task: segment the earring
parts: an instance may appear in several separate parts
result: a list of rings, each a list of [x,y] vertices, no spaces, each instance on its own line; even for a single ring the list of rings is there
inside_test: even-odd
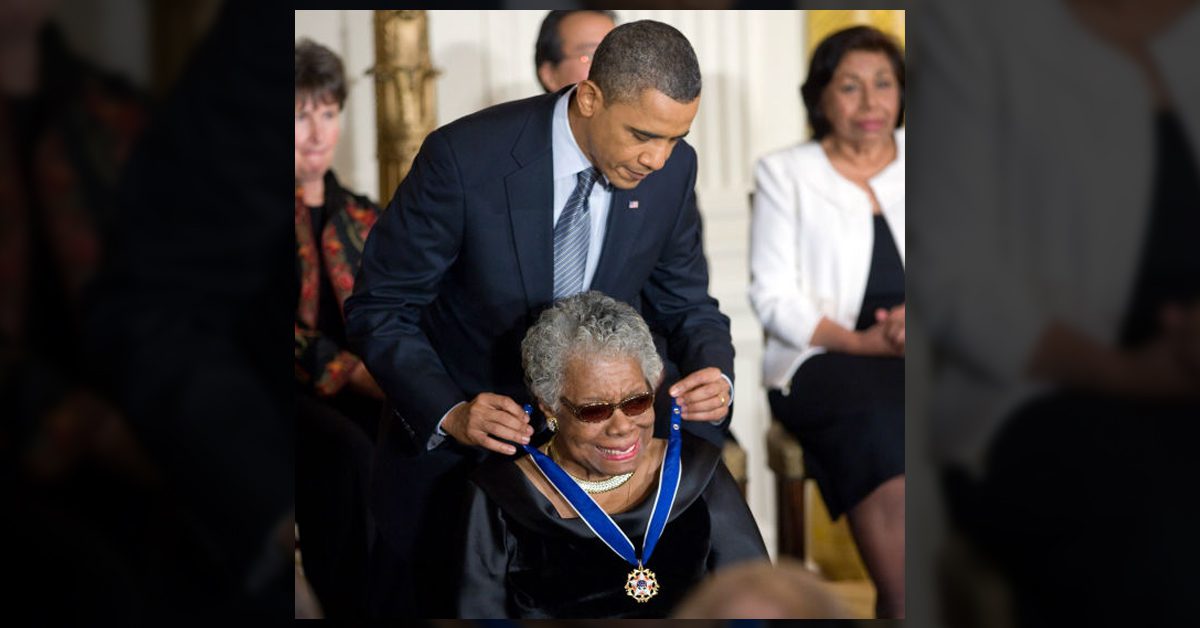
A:
[[[548,427],[550,431],[555,432],[558,430],[558,423],[556,417],[552,416],[547,416],[546,418]]]

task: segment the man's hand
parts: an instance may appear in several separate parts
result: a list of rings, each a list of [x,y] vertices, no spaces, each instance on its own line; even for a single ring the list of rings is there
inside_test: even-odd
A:
[[[681,417],[686,420],[711,422],[724,419],[728,413],[728,405],[732,392],[727,381],[718,368],[708,367],[692,373],[676,383],[670,388],[669,393],[676,400],[681,410]]]
[[[498,439],[504,439],[516,443],[527,444],[533,433],[528,417],[520,406],[509,397],[488,393],[481,393],[469,402],[458,405],[448,415],[442,423],[442,429],[461,444],[476,446],[507,455],[515,454],[516,450],[514,446]]]

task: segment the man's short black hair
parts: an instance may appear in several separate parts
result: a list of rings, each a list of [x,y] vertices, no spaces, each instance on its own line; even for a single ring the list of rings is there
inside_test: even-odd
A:
[[[822,108],[822,97],[840,63],[846,54],[853,51],[881,52],[887,57],[897,78],[900,97],[898,115],[894,123],[898,127],[903,121],[904,111],[905,65],[903,52],[893,38],[872,26],[855,26],[834,33],[821,41],[814,51],[807,78],[801,89],[802,98],[807,111],[813,139],[820,140],[833,130]]]
[[[679,103],[690,103],[699,96],[701,89],[701,76],[695,52],[686,37],[676,29],[661,22],[642,20],[618,26],[605,37],[594,54],[588,78],[599,86],[607,102],[626,102],[637,100],[645,89],[654,88]]]
[[[307,38],[303,38],[295,46],[295,95],[298,102],[313,100],[319,103],[336,103],[340,109],[343,107],[347,92],[344,70],[341,59],[329,49]]]
[[[559,26],[566,17],[574,13],[583,12],[593,12],[607,17],[615,24],[617,20],[615,12],[609,10],[588,9],[584,10],[550,10],[541,24],[535,48],[535,71],[541,67],[543,63],[549,62],[553,66],[557,66],[565,57],[563,49],[563,40]]]

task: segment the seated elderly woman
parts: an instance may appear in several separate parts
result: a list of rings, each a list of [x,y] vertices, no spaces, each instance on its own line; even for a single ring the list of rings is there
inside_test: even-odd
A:
[[[767,559],[766,549],[748,508],[714,446],[679,430],[679,414],[673,415],[668,439],[653,438],[654,394],[664,370],[647,325],[632,307],[594,291],[565,298],[543,313],[522,342],[522,357],[527,383],[554,434],[542,447],[525,446],[527,456],[494,459],[481,465],[472,478],[459,613],[468,618],[664,617],[711,570],[742,561]]]

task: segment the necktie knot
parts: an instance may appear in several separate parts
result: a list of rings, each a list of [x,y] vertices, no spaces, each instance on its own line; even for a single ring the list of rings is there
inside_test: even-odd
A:
[[[592,167],[579,172],[577,175],[577,185],[581,188],[584,195],[589,195],[595,184],[602,179],[599,172],[596,168]]]

